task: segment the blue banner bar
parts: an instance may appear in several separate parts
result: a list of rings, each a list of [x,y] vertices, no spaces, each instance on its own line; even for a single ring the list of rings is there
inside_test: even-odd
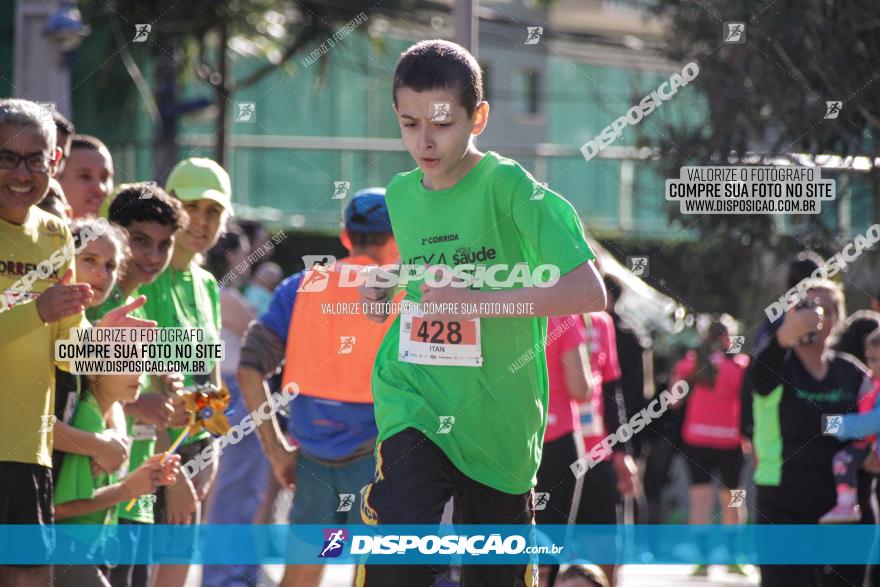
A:
[[[194,526],[140,525],[98,526],[60,524],[53,527],[0,525],[0,564],[105,564],[140,563],[245,564],[353,564],[363,562],[390,564],[489,564],[539,562],[618,564],[880,564],[880,527],[871,525],[757,525],[735,526],[646,525],[632,526],[433,526],[213,525]]]

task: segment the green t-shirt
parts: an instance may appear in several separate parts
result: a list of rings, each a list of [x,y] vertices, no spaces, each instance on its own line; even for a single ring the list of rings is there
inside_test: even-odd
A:
[[[129,471],[133,471],[155,453],[155,438],[151,440],[135,440],[133,433],[134,419],[127,415],[126,420],[128,436],[132,439],[129,460]],[[117,283],[108,297],[100,306],[87,310],[86,315],[93,324],[97,323],[104,315],[122,305],[133,301],[134,296],[126,297]],[[141,500],[137,500],[131,510],[126,511],[127,503],[119,504],[118,509],[119,518],[142,523],[153,523],[152,503]],[[130,316],[145,319],[143,308],[139,308],[129,313]],[[142,389],[142,393],[146,391]]]
[[[145,317],[156,321],[159,327],[190,328],[204,328],[206,340],[220,341],[221,318],[219,288],[213,275],[192,261],[186,271],[178,271],[169,266],[153,283],[141,286],[136,293],[147,295],[147,303],[142,307]],[[184,445],[210,437],[208,431],[202,430],[198,434],[189,436],[183,441]],[[183,432],[182,428],[168,428],[168,434],[172,443]],[[196,383],[192,373],[184,373],[184,386],[188,387]],[[213,370],[213,361],[209,361],[209,370]]]
[[[380,441],[408,427],[416,428],[429,437],[465,475],[498,490],[516,494],[527,492],[534,484],[540,460],[547,415],[548,379],[544,349],[548,319],[541,317],[480,318],[482,367],[431,365],[402,362],[398,357],[401,318],[397,318],[384,338],[375,360],[372,383]],[[430,191],[422,186],[423,173],[418,169],[395,176],[387,188],[386,199],[402,263],[414,265],[463,265],[526,264],[530,271],[543,264],[557,265],[561,276],[594,257],[574,208],[564,198],[542,187],[516,162],[488,151],[481,161],[451,189]],[[410,280],[406,287],[406,300],[419,301],[421,280]],[[441,426],[441,417],[454,416],[452,427]],[[529,352],[529,359],[518,369],[515,361]],[[498,281],[507,280],[507,270],[496,273]]]
[[[58,505],[73,501],[93,498],[96,490],[117,482],[116,472],[109,474],[102,472],[93,477],[90,457],[86,455],[66,453],[63,459],[55,488],[54,503]],[[91,392],[87,392],[78,404],[71,425],[75,428],[93,433],[100,433],[105,431],[107,427],[96,398]],[[117,506],[93,512],[81,516],[59,520],[59,523],[74,524],[89,524],[100,525],[117,523]]]

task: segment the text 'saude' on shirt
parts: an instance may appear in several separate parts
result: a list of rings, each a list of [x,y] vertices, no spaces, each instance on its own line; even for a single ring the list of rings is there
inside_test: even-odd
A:
[[[546,338],[547,318],[525,317],[479,319],[482,362],[480,367],[403,362],[399,358],[401,319],[396,319],[379,349],[373,372],[373,390],[380,441],[411,426],[426,434],[466,476],[496,489],[513,494],[525,493],[533,486],[540,459],[547,414],[548,384],[543,345]],[[421,183],[423,173],[418,169],[396,176],[387,188],[386,199],[402,263],[416,265],[464,265],[526,264],[530,271],[542,264],[557,265],[562,276],[594,257],[573,206],[562,197],[540,186],[519,164],[489,151],[465,177],[449,190],[426,190]],[[406,300],[419,301],[421,280],[408,282]],[[530,350],[534,357],[517,368],[515,361]],[[504,282],[510,271],[504,269],[495,276]]]

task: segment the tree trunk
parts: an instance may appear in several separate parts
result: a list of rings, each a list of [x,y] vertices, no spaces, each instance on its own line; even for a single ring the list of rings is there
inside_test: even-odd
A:
[[[153,170],[153,179],[162,185],[178,159],[177,141],[178,131],[177,81],[180,38],[175,34],[157,31],[150,34],[162,34],[161,48],[156,48],[154,52],[156,67],[155,73],[156,85],[156,101],[160,114],[160,122],[154,133]]]
[[[228,89],[228,62],[227,58],[228,42],[228,25],[224,21],[220,26],[220,36],[218,66],[218,71],[221,76],[220,82],[214,86],[216,103],[217,105],[215,159],[221,166],[226,167],[226,148],[228,133],[228,102],[229,98]]]

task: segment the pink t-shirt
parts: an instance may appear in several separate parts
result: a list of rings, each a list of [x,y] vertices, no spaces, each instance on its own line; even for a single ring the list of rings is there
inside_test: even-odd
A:
[[[578,426],[578,403],[570,398],[564,375],[563,354],[587,342],[583,318],[579,315],[557,316],[548,318],[548,336],[545,351],[548,366],[549,388],[548,420],[544,438],[545,442],[553,441],[573,432]]]
[[[616,337],[613,320],[607,312],[596,312],[588,314],[591,320],[591,326],[588,331],[587,335],[594,385],[594,390],[590,401],[582,403],[579,407],[581,428],[584,435],[585,450],[588,452],[608,434],[604,422],[604,399],[602,387],[603,383],[620,379],[621,375],[616,344]],[[610,455],[606,455],[606,460],[610,459]]]
[[[744,354],[730,355],[718,352],[709,358],[716,370],[715,386],[709,387],[701,383],[697,384],[689,396],[682,429],[682,438],[687,444],[717,449],[733,449],[740,446],[740,418],[741,404],[740,391],[744,375],[749,362],[749,356]],[[688,351],[683,359],[676,364],[673,375],[673,381],[686,380],[692,377],[696,368],[697,355],[695,351]]]

